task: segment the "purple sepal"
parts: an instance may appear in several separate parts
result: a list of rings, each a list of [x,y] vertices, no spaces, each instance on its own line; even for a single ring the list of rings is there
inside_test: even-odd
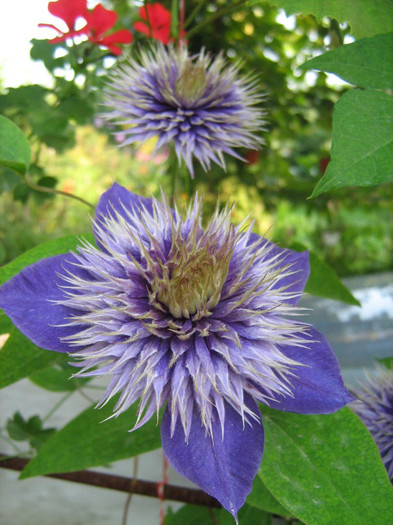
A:
[[[99,200],[95,213],[95,222],[96,222],[102,225],[102,218],[108,216],[115,216],[114,209],[130,223],[130,218],[125,209],[131,210],[135,208],[139,209],[145,207],[151,214],[153,209],[152,200],[133,193],[115,182],[107,191],[103,193]],[[96,238],[98,246],[102,247],[100,241]],[[93,231],[96,237],[97,237],[94,225],[93,226]]]
[[[50,302],[64,299],[64,291],[58,287],[66,284],[58,274],[66,275],[67,270],[78,276],[85,276],[87,273],[73,264],[76,260],[72,254],[62,254],[41,260],[25,268],[0,287],[0,306],[20,331],[37,345],[45,349],[61,352],[71,352],[77,350],[60,339],[80,331],[82,327],[59,326],[65,324],[72,315],[77,313],[70,309]]]
[[[215,498],[236,518],[238,510],[242,507],[252,488],[253,479],[256,475],[262,459],[264,442],[264,432],[262,423],[254,420],[250,421],[252,426],[245,422],[244,428],[242,418],[229,404],[225,403],[224,439],[222,439],[221,427],[218,415],[212,423],[213,433],[213,443],[211,437],[207,436],[198,413],[194,409],[188,443],[186,442],[183,428],[178,419],[173,436],[171,438],[171,415],[167,406],[164,414],[161,429],[162,445],[167,458],[172,465],[180,474],[194,483],[207,493]],[[246,405],[256,414],[260,414],[258,406],[250,396],[245,396]]]
[[[275,409],[303,414],[330,414],[342,408],[353,400],[343,382],[338,361],[336,355],[323,335],[310,326],[308,332],[311,341],[309,348],[302,348],[290,346],[280,347],[281,351],[287,356],[306,365],[293,368],[294,376],[289,377],[292,386],[293,396],[278,397],[276,401],[269,402],[269,406]]]
[[[269,259],[279,255],[277,269],[290,265],[290,271],[293,272],[290,276],[280,278],[276,284],[271,289],[287,287],[287,291],[298,295],[292,298],[286,300],[286,302],[293,305],[297,305],[304,291],[310,273],[309,256],[309,251],[298,252],[285,248],[281,248],[266,239],[265,238],[263,246],[269,247]],[[250,236],[250,242],[255,242],[261,237],[253,232]]]

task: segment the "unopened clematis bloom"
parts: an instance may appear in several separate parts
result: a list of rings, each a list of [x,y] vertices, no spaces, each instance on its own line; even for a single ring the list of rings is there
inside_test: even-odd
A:
[[[101,405],[119,393],[114,415],[122,413],[139,399],[138,415],[134,428],[140,427],[165,405],[161,428],[163,450],[174,468],[220,502],[235,517],[250,491],[263,455],[264,433],[258,401],[280,410],[308,414],[332,413],[352,400],[343,383],[336,357],[324,337],[310,326],[290,317],[300,312],[297,305],[308,277],[308,252],[299,253],[280,248],[241,225],[236,227],[230,223],[231,207],[216,211],[203,228],[202,223],[202,201],[196,197],[184,216],[164,202],[138,196],[115,183],[99,200],[93,227],[98,247],[85,242],[75,253],[59,255],[42,260],[26,268],[0,288],[0,305],[20,330],[36,344],[49,350],[69,353],[80,368],[77,377],[110,375],[109,385],[101,400]]]
[[[157,136],[156,150],[173,143],[179,162],[183,159],[193,177],[193,157],[197,158],[206,171],[213,161],[225,168],[224,153],[244,160],[233,148],[259,149],[262,140],[257,134],[264,124],[263,111],[257,106],[263,97],[258,93],[253,77],[240,75],[238,65],[229,66],[220,54],[214,59],[203,51],[191,57],[185,45],[164,47],[160,45],[155,49],[141,51],[139,59],[131,58],[114,72],[107,89],[105,105],[109,111],[102,116],[109,122],[121,125],[127,137],[123,145],[144,141]]]
[[[94,44],[106,47],[113,55],[120,55],[122,51],[118,44],[124,44],[131,43],[133,39],[132,33],[126,29],[120,30],[108,35],[105,34],[115,25],[117,18],[116,12],[104,8],[101,4],[97,4],[92,11],[87,9],[87,0],[60,0],[48,3],[48,11],[53,15],[64,20],[68,28],[67,33],[53,25],[49,24],[39,24],[40,27],[48,27],[56,30],[60,35],[50,40],[51,43],[58,43],[77,36],[87,36],[87,39]],[[80,29],[76,30],[76,23],[78,19],[84,19],[85,25]]]
[[[354,395],[357,400],[352,403],[350,407],[361,419],[372,435],[378,447],[383,462],[387,471],[390,480],[393,482],[393,370],[379,368],[375,374],[371,375],[354,391]]]
[[[170,40],[171,22],[171,13],[161,3],[149,4],[140,7],[138,11],[140,17],[143,21],[136,21],[133,26],[135,30],[140,32],[151,38],[158,40],[164,44],[168,44]]]

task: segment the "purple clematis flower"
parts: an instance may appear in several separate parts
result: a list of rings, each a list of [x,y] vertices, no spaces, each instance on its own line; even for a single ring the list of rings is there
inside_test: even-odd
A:
[[[172,143],[180,164],[182,158],[193,177],[193,157],[197,158],[206,171],[213,162],[225,168],[224,153],[245,160],[233,149],[241,147],[251,150],[259,149],[262,140],[257,133],[264,127],[263,112],[257,105],[263,98],[257,91],[255,78],[239,75],[239,65],[228,66],[221,53],[213,59],[204,50],[192,57],[185,46],[177,47],[160,45],[155,49],[141,51],[139,60],[132,57],[113,73],[107,90],[105,104],[109,111],[101,116],[109,122],[121,125],[126,137],[122,145],[145,141],[153,137],[157,137],[156,150]]]
[[[297,306],[309,273],[307,252],[299,253],[279,248],[241,225],[236,227],[230,223],[231,207],[216,211],[206,225],[202,227],[202,201],[196,197],[184,217],[163,202],[138,196],[115,184],[100,198],[94,223],[97,247],[84,243],[76,253],[59,255],[42,260],[26,268],[0,288],[0,305],[22,332],[38,345],[49,350],[71,353],[80,369],[76,376],[111,375],[111,380],[100,404],[120,393],[114,415],[122,412],[140,398],[135,428],[141,426],[166,403],[161,428],[163,448],[170,462],[182,474],[218,500],[235,518],[250,490],[263,456],[264,434],[258,401],[280,410],[309,414],[333,413],[352,400],[343,383],[336,357],[324,337],[310,326],[290,317],[300,312]]]
[[[370,432],[376,443],[390,480],[393,484],[393,370],[379,367],[375,374],[370,374],[366,380],[353,392],[356,399],[349,407],[358,415]]]

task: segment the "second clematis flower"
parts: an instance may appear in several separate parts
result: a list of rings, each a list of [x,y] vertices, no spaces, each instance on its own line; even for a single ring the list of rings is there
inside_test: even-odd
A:
[[[156,149],[173,144],[179,163],[183,160],[193,177],[193,158],[197,159],[206,171],[213,162],[225,168],[224,153],[242,159],[235,148],[258,149],[263,141],[258,134],[264,127],[264,112],[258,105],[263,98],[256,88],[255,79],[250,75],[242,76],[239,71],[239,65],[228,65],[222,54],[213,57],[204,51],[192,56],[184,44],[177,47],[159,45],[148,50],[142,50],[139,57],[131,58],[114,71],[106,91],[105,105],[107,110],[102,116],[107,122],[121,125],[125,138],[122,145],[145,141],[156,136]]]
[[[93,226],[97,247],[85,242],[76,252],[47,258],[28,267],[0,287],[0,305],[20,330],[36,344],[46,349],[70,354],[79,370],[77,376],[110,376],[110,382],[100,404],[119,394],[115,415],[124,411],[139,399],[138,418],[129,426],[140,427],[166,404],[161,425],[162,447],[174,468],[220,502],[235,517],[250,491],[263,456],[264,432],[258,401],[279,410],[308,414],[333,413],[352,400],[343,383],[336,357],[324,337],[312,327],[297,320],[298,306],[309,273],[308,252],[299,253],[280,248],[241,225],[235,227],[230,220],[232,208],[217,209],[206,225],[202,226],[202,201],[197,196],[183,215],[171,208],[164,197],[162,201],[141,197],[115,184],[99,200]]]

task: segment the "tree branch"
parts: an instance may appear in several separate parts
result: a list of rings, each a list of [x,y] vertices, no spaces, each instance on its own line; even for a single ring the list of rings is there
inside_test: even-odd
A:
[[[154,497],[158,497],[157,490],[158,483],[114,475],[86,470],[60,474],[49,474],[45,476],[48,477],[70,481],[118,491]],[[160,490],[163,490],[163,495],[166,500],[177,501],[197,505],[219,508],[222,506],[216,500],[202,491],[168,484],[164,484]],[[18,471],[22,471],[30,461],[21,457],[9,457],[0,453],[0,467]]]

